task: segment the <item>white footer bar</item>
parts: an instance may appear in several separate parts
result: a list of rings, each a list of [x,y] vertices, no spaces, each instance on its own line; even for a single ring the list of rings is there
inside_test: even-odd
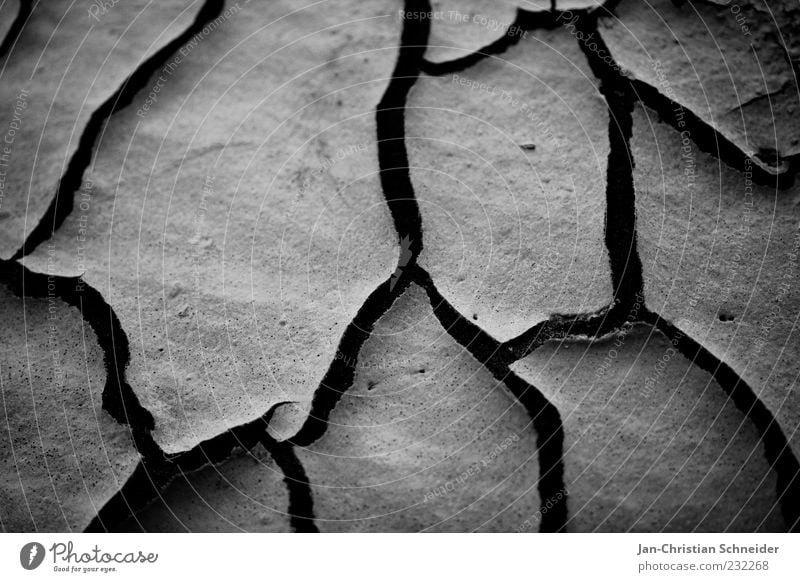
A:
[[[418,580],[499,580],[510,582],[521,580],[751,580],[800,581],[800,537],[789,534],[740,535],[736,534],[451,534],[291,534],[4,534],[0,536],[0,580],[164,580],[212,580],[226,582],[249,580],[376,582]]]

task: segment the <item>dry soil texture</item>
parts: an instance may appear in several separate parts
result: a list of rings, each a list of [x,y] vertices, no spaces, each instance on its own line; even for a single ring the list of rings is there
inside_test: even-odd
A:
[[[794,1],[399,0],[185,0],[88,3],[0,2],[0,396],[0,529],[7,531],[780,531],[800,529],[800,401],[797,397],[800,233],[800,91],[800,9]]]

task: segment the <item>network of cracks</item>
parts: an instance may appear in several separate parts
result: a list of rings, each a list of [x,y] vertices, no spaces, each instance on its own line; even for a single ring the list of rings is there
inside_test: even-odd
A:
[[[776,476],[776,495],[787,530],[800,528],[800,467],[776,418],[734,369],[646,304],[642,266],[637,250],[637,229],[631,141],[634,105],[639,102],[658,112],[668,122],[675,104],[648,84],[622,76],[617,68],[578,42],[600,86],[609,114],[606,188],[605,243],[610,262],[614,303],[599,312],[555,315],[507,342],[499,342],[449,303],[438,290],[431,276],[417,261],[424,246],[424,228],[411,177],[405,139],[405,107],[407,96],[421,75],[439,76],[463,71],[519,42],[521,35],[506,36],[468,56],[450,62],[432,63],[424,58],[431,23],[424,19],[405,19],[397,63],[390,82],[375,112],[381,185],[398,237],[407,247],[395,274],[371,293],[340,339],[339,352],[314,395],[311,411],[304,425],[292,438],[279,442],[266,432],[275,408],[257,420],[230,430],[183,453],[167,455],[153,439],[154,420],[124,378],[130,354],[126,335],[113,311],[98,291],[62,277],[56,281],[60,299],[79,309],[85,321],[94,329],[104,353],[107,376],[102,407],[120,423],[128,425],[141,458],[138,468],[114,497],[101,509],[86,531],[110,530],[149,504],[178,476],[226,460],[237,450],[263,447],[281,470],[288,495],[292,529],[299,532],[316,532],[313,488],[295,449],[309,446],[325,434],[332,411],[352,384],[359,353],[379,319],[414,285],[422,288],[442,329],[474,358],[525,407],[535,429],[539,470],[537,486],[540,499],[549,506],[541,512],[540,531],[565,531],[571,502],[566,492],[564,458],[565,434],[560,411],[541,391],[510,369],[513,364],[549,342],[587,342],[627,333],[635,325],[648,325],[665,335],[688,360],[709,373],[758,433],[767,463]],[[3,280],[15,293],[29,297],[47,297],[48,277],[27,270],[18,261],[50,237],[73,209],[73,200],[90,160],[95,140],[106,118],[127,105],[164,61],[225,7],[221,0],[207,0],[192,27],[150,58],[93,114],[48,212],[13,259],[2,264]],[[691,135],[698,148],[732,167],[740,167],[744,155],[708,125],[690,114]],[[563,14],[554,8],[540,12],[519,11],[513,25],[524,31],[549,30],[562,26]],[[617,2],[608,2],[604,7],[571,11],[572,24],[585,34],[597,33],[598,16],[613,11]],[[25,3],[2,48],[5,52],[30,11],[30,3]],[[778,178],[756,167],[754,180],[785,187],[786,176]],[[407,12],[430,12],[430,5],[425,0],[406,0]]]

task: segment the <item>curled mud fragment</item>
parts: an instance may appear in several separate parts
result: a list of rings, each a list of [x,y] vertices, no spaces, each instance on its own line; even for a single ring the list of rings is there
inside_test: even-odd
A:
[[[304,407],[292,402],[278,404],[273,412],[266,430],[270,437],[280,442],[289,439],[301,429],[308,415],[308,410]]]

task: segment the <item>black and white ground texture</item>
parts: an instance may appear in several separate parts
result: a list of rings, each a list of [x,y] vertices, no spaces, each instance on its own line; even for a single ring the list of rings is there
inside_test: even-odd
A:
[[[0,0],[0,531],[164,531],[383,532],[790,531],[800,528],[800,329],[800,3],[789,0]]]

